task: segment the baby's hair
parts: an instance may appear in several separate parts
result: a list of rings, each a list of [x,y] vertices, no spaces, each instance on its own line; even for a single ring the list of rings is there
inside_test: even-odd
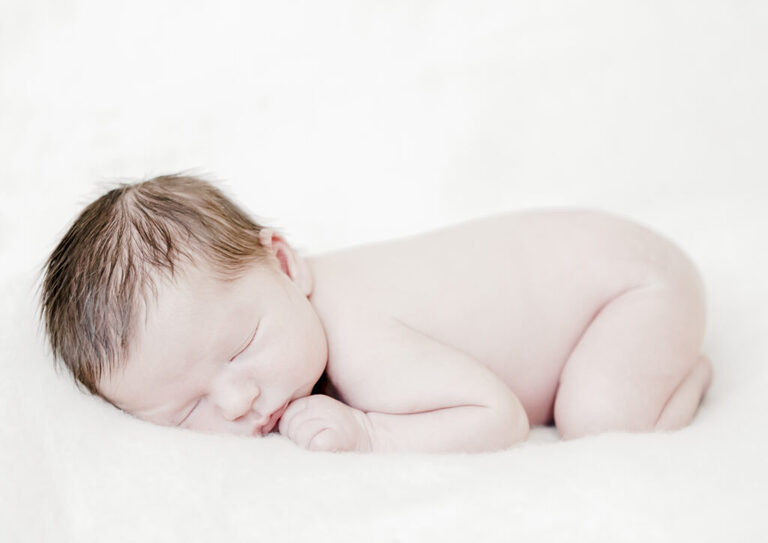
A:
[[[137,315],[150,290],[156,294],[155,277],[159,275],[171,279],[181,263],[197,263],[201,257],[214,269],[219,278],[226,281],[235,279],[253,265],[266,263],[269,255],[259,241],[260,226],[210,182],[197,177],[174,174],[160,176],[135,184],[123,183],[99,197],[81,212],[46,262],[41,292],[41,315],[55,360],[64,362],[75,380],[92,393],[104,397],[97,388],[101,377],[119,366],[127,357]]]

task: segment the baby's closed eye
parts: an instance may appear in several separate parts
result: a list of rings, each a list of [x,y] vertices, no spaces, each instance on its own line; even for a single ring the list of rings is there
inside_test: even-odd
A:
[[[244,346],[240,347],[237,351],[235,355],[234,355],[228,360],[231,362],[240,355],[251,346],[259,328],[258,323],[246,341]]]
[[[184,416],[179,422],[174,425],[176,426],[180,426],[184,423],[186,422],[186,421],[192,413],[198,406],[199,405],[201,400],[199,398],[194,404],[191,409],[188,410]]]

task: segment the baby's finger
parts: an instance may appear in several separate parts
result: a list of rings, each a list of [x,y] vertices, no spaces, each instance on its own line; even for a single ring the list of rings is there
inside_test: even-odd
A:
[[[330,429],[327,419],[315,417],[299,421],[294,428],[290,429],[288,437],[295,443],[303,448],[310,448],[310,445],[317,436],[324,433]]]
[[[287,417],[281,420],[279,427],[279,432],[300,446],[306,448],[311,439],[324,428],[329,426],[329,419],[311,407],[311,402],[302,402],[289,412],[286,410]]]
[[[312,437],[306,447],[308,449],[314,451],[320,451],[337,452],[349,449],[344,444],[344,440],[337,430],[333,428],[325,428]]]
[[[307,397],[303,397],[291,402],[283,414],[278,424],[278,430],[280,434],[288,436],[292,423],[298,414],[306,409],[308,404]]]

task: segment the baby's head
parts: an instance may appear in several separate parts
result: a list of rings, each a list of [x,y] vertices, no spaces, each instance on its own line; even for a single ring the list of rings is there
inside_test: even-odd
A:
[[[314,280],[308,264],[273,229],[259,225],[210,183],[194,177],[169,174],[142,183],[118,185],[85,208],[48,259],[42,286],[42,316],[53,353],[86,389],[139,418],[165,425],[180,425],[201,430],[260,435],[270,430],[288,402],[309,394],[325,368],[328,353],[325,331],[310,301]]]

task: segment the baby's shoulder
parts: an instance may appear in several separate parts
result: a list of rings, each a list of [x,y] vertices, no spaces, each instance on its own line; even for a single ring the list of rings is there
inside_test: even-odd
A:
[[[359,306],[356,310],[347,308],[330,318],[325,319],[324,324],[328,345],[328,359],[325,375],[324,393],[360,409],[370,407],[360,395],[386,366],[385,360],[397,355],[398,348],[402,351],[406,347],[398,330],[400,324],[391,319]]]

